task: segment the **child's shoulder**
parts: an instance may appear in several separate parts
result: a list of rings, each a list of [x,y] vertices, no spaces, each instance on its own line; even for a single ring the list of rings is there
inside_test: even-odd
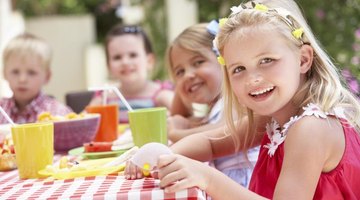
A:
[[[11,98],[5,97],[1,98],[0,99],[0,105],[3,106],[9,104],[11,102]]]
[[[159,90],[161,91],[162,90],[173,90],[174,88],[174,87],[173,83],[168,80],[162,80],[164,81],[160,80],[155,80],[154,82],[160,86]]]
[[[341,160],[344,153],[346,144],[345,145],[346,136],[344,128],[344,124],[346,120],[332,113],[320,112],[317,111],[304,115],[293,124],[288,130],[284,150],[291,155],[297,155],[296,158],[300,156],[306,157],[308,161],[320,160],[323,162],[321,171],[331,171],[338,165]]]
[[[343,132],[341,126],[342,128],[341,120],[346,120],[342,109],[337,109],[339,108],[334,109],[330,112],[325,112],[318,106],[314,104],[309,104],[303,108],[304,112],[299,116],[292,117],[290,121],[284,126],[287,132],[293,132],[295,131],[304,132],[303,135],[307,133],[314,135],[317,134],[321,134],[328,135],[332,133],[336,132],[336,130]],[[337,129],[338,126],[341,129]]]
[[[53,97],[46,95],[44,95],[38,103],[39,103],[39,110],[45,111],[49,112],[54,115],[64,115],[69,113],[73,111],[69,108],[69,107],[57,100]]]

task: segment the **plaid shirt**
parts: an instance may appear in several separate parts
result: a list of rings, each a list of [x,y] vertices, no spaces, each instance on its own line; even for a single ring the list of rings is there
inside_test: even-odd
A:
[[[37,97],[29,104],[25,108],[21,113],[15,104],[15,100],[12,98],[2,98],[0,101],[0,105],[15,123],[21,124],[28,123],[32,123],[37,121],[37,117],[40,113],[45,112],[49,112],[53,115],[65,115],[68,113],[72,112],[72,110],[66,106],[62,104],[53,98],[40,93],[38,97]],[[0,124],[5,124],[9,122],[0,114]]]

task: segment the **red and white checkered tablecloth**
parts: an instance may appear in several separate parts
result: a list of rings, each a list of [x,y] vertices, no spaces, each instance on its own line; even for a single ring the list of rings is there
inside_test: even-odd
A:
[[[159,180],[151,178],[148,178],[136,180],[127,180],[122,176],[111,175],[105,176],[87,177],[64,180],[42,179],[31,179],[23,180],[19,179],[18,173],[17,169],[12,171],[4,172],[0,172],[0,200],[5,199],[110,199],[133,200],[159,200],[163,199],[170,200],[206,200],[206,196],[204,192],[197,188],[192,188],[175,193],[165,193],[164,190],[159,187]],[[54,155],[54,162],[57,163],[62,155]]]
[[[196,188],[192,188],[175,193],[165,193],[159,186],[159,180],[150,178],[135,180],[127,180],[122,176],[102,176],[79,178],[65,180],[35,179],[20,180],[18,176],[17,170],[7,172],[0,172],[0,199],[113,199],[136,200],[157,200],[161,199],[174,200],[205,200],[206,198],[204,192]]]

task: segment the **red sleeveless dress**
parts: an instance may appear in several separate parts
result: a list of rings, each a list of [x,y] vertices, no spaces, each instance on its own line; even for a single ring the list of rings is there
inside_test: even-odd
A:
[[[321,174],[313,199],[329,200],[336,199],[344,199],[349,200],[356,199],[360,199],[360,136],[352,126],[346,123],[346,120],[340,119],[344,132],[346,145],[343,157],[336,168],[329,172]],[[271,156],[269,154],[270,148],[265,146],[272,142],[266,134],[262,141],[258,161],[255,166],[249,188],[252,191],[267,198],[273,198],[275,187],[281,170],[284,154],[284,145],[283,141],[277,147]]]

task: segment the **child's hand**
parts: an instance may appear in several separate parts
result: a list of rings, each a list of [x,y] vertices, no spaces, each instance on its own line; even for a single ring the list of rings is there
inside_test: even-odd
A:
[[[175,192],[196,186],[205,191],[210,181],[209,167],[203,163],[195,160],[190,159],[180,155],[172,155],[163,155],[159,157],[158,164],[158,172],[157,177],[161,180],[160,185],[163,188],[165,188],[165,192],[169,192],[170,193]]]
[[[135,179],[140,179],[144,177],[142,171],[142,169],[133,164],[131,161],[127,161],[126,166],[124,171],[124,175],[126,179],[134,180]]]

